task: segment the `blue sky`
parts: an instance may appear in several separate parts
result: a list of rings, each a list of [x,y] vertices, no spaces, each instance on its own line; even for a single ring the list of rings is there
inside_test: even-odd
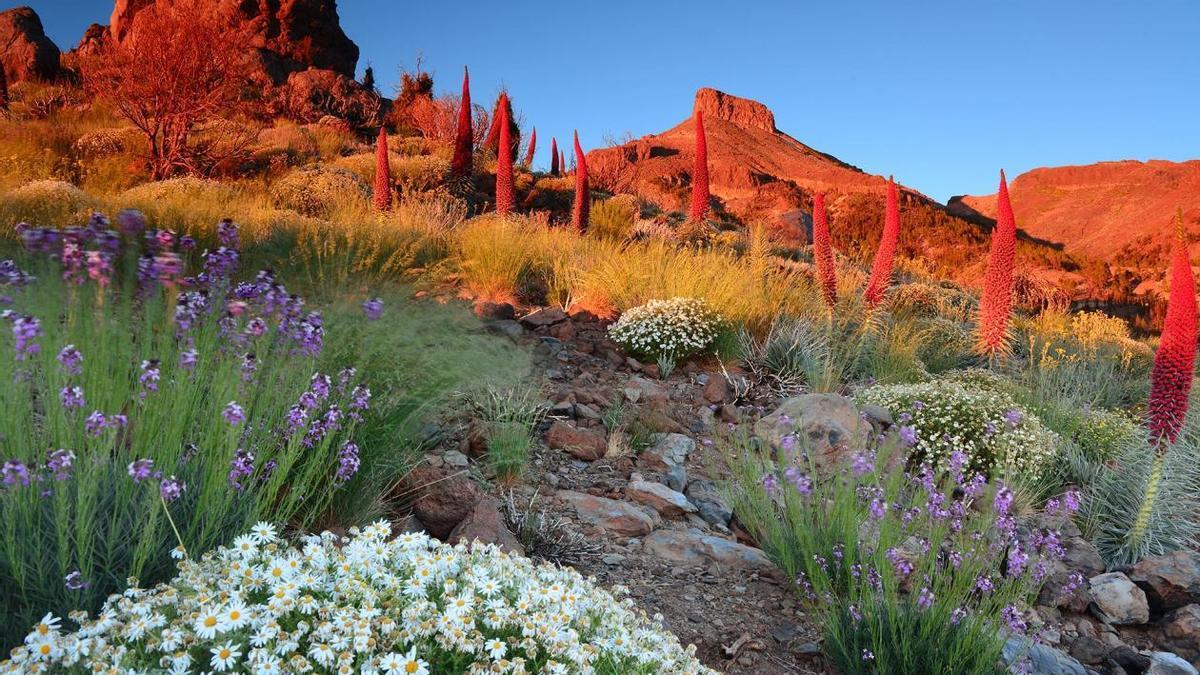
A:
[[[577,127],[586,150],[627,132],[637,136],[664,130],[688,117],[694,90],[705,85],[762,101],[774,110],[778,128],[806,143],[872,173],[887,174],[942,201],[954,194],[993,192],[1000,167],[1012,176],[1035,167],[1123,159],[1200,159],[1200,53],[1194,47],[1200,28],[1200,3],[1193,0],[1070,0],[830,2],[631,1],[503,2],[388,0],[339,0],[344,29],[361,48],[360,71],[369,61],[386,93],[392,92],[401,66],[412,66],[420,54],[441,92],[459,88],[462,65],[470,65],[475,100],[490,101],[502,83],[508,87],[518,110],[539,130],[539,164],[547,164],[550,135],[562,141]],[[106,23],[112,0],[18,0],[34,7],[61,48],[74,45],[90,22]]]

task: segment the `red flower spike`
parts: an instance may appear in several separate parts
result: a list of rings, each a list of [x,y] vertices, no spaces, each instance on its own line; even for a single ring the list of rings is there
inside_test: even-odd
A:
[[[1188,408],[1189,395],[1193,380],[1197,343],[1197,308],[1194,283],[1181,211],[1176,216],[1176,231],[1173,243],[1169,293],[1166,317],[1151,375],[1151,387],[1147,406],[1149,430],[1154,441],[1163,451],[1176,440],[1183,426]]]
[[[978,344],[980,351],[986,354],[994,354],[1006,350],[1008,345],[1008,329],[1011,311],[1014,268],[1017,244],[1015,220],[1010,201],[1005,175],[1002,170],[997,198],[997,220],[993,231],[978,318]]]
[[[536,128],[534,127],[531,131],[530,140],[528,146],[524,163],[526,167],[532,169],[536,147]]]
[[[587,231],[590,208],[590,197],[586,159],[583,154],[580,146],[577,132],[574,134],[574,150],[576,161],[576,177],[575,194],[572,223],[576,230],[582,233]]]
[[[374,207],[382,212],[390,209],[392,204],[390,168],[388,146],[388,137],[385,128],[381,127],[378,135],[374,191]]]
[[[825,195],[821,193],[816,193],[813,200],[813,235],[814,257],[817,270],[817,275],[821,285],[825,302],[831,310],[837,303],[837,280],[825,206]]]
[[[704,128],[702,111],[696,109],[695,116],[695,153],[692,180],[692,192],[689,219],[695,221],[703,220],[709,209],[709,178],[707,158],[706,137]]]
[[[513,156],[509,125],[507,96],[502,92],[500,101],[497,106],[499,114],[498,121],[498,145],[495,194],[496,213],[506,215],[514,211],[515,201],[513,179]]]
[[[551,153],[551,161],[550,174],[555,177],[559,176],[560,170],[559,153],[557,148],[556,139],[552,136]]]
[[[900,230],[900,224],[898,202],[898,193],[893,179],[889,176],[884,227],[879,246],[875,255],[870,278],[865,294],[865,298],[869,308],[878,306],[891,282],[893,271],[894,259],[896,254]]]
[[[473,139],[472,118],[469,85],[469,74],[464,66],[464,75],[458,120],[456,130],[455,149],[451,164],[451,174],[456,177],[465,178],[470,176],[472,168]]]

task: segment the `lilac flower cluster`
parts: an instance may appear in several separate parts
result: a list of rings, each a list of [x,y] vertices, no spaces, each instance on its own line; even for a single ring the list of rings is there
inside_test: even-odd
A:
[[[29,285],[35,281],[35,277],[20,270],[12,260],[0,260],[0,307],[13,304],[13,298],[9,293]]]

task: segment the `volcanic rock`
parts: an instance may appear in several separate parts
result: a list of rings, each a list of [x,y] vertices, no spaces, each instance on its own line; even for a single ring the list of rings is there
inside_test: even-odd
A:
[[[53,81],[62,74],[60,49],[46,36],[40,17],[29,7],[22,6],[0,12],[0,63],[9,84],[25,81]]]

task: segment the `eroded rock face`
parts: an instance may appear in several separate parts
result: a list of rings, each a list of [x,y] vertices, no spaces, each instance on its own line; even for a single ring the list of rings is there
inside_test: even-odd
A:
[[[848,398],[835,394],[807,394],[787,399],[773,412],[757,422],[754,428],[754,434],[771,447],[781,452],[799,455],[802,451],[807,453],[815,469],[822,471],[832,471],[848,463],[850,455],[857,448],[863,448],[872,428],[863,420],[858,410]],[[794,440],[794,444],[784,441],[789,436]]]
[[[714,89],[705,87],[698,90],[695,97],[693,112],[702,111],[706,120],[721,119],[734,123],[741,127],[759,129],[770,132],[776,132],[774,115],[766,105],[756,101],[731,95]]]
[[[1092,596],[1092,609],[1094,614],[1106,623],[1120,625],[1143,624],[1149,622],[1149,609],[1145,593],[1122,573],[1115,572],[1098,575],[1091,578],[1089,584]]]
[[[283,84],[292,73],[312,69],[332,71],[346,78],[354,79],[359,53],[358,47],[345,33],[340,26],[336,0],[213,0],[214,6],[235,6],[253,35],[249,46],[259,51],[264,72],[275,85]],[[172,0],[116,0],[108,31],[117,40],[126,40],[136,21],[137,13],[156,2],[168,2]]]
[[[1200,604],[1200,552],[1190,551],[1177,551],[1167,555],[1150,557],[1138,562],[1128,570],[1128,577],[1145,591],[1151,607],[1157,614],[1192,604]]]
[[[28,7],[18,7],[0,12],[0,63],[9,84],[30,80],[47,81],[55,79],[62,74],[59,48],[46,36],[41,20],[35,11]]]

